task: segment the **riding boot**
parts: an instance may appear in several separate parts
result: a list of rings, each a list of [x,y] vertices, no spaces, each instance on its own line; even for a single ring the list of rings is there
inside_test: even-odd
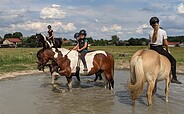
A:
[[[182,84],[180,81],[178,81],[176,74],[176,67],[174,66],[172,66],[171,69],[173,77],[172,76],[171,83]]]

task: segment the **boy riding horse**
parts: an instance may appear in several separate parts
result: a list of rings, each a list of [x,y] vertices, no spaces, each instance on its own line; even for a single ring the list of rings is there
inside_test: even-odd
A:
[[[81,30],[79,33],[79,37],[80,37],[78,41],[78,43],[73,49],[78,51],[80,53],[79,56],[79,57],[82,61],[84,66],[84,70],[82,71],[87,72],[88,71],[87,64],[86,65],[85,55],[88,51],[88,41],[86,37],[87,34],[85,30]]]

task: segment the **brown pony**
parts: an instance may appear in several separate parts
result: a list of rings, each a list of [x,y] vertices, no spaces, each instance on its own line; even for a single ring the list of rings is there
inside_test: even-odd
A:
[[[128,85],[128,87],[131,92],[132,97],[133,105],[135,105],[135,101],[143,91],[145,82],[147,81],[148,83],[147,97],[148,101],[148,105],[151,105],[152,103],[152,96],[156,91],[156,85],[157,81],[167,80],[166,81],[166,86],[165,90],[166,98],[166,102],[168,102],[169,86],[171,78],[171,64],[169,60],[164,56],[159,54],[155,51],[151,50],[140,50],[136,52],[131,59],[130,66],[130,75],[131,81]]]
[[[104,75],[104,79],[106,84],[106,88],[108,86],[110,90],[114,88],[114,59],[112,55],[104,51],[95,51],[87,53],[85,57],[87,64],[88,69],[87,74],[83,70],[84,67],[82,63],[80,63],[80,59],[78,59],[79,54],[78,52],[74,50],[70,50],[63,48],[59,48],[56,53],[55,47],[51,49],[44,49],[40,50],[37,54],[38,60],[38,67],[43,67],[49,60],[54,61],[56,62],[59,68],[58,71],[59,74],[63,76],[66,76],[68,83],[68,87],[70,91],[72,87],[72,76],[76,75],[76,73],[80,73],[78,74],[83,75],[89,76],[100,72],[101,73]],[[52,81],[54,81],[54,78],[52,78]],[[79,67],[80,69],[77,68]]]

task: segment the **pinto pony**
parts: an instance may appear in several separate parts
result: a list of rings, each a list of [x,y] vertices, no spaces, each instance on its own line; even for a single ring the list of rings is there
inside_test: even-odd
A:
[[[147,95],[148,105],[151,105],[152,103],[152,96],[156,91],[156,85],[157,81],[160,81],[165,80],[166,82],[165,86],[166,102],[168,102],[169,87],[171,78],[171,64],[169,60],[164,56],[159,54],[155,51],[151,50],[140,50],[136,52],[131,59],[130,66],[130,75],[131,81],[128,85],[128,88],[131,92],[131,94],[133,105],[135,105],[135,101],[143,91],[145,82],[147,81],[148,82],[148,86]]]
[[[54,61],[56,62],[59,68],[58,71],[59,74],[63,76],[66,76],[68,83],[68,87],[70,91],[72,88],[72,76],[76,75],[78,73],[81,75],[89,76],[94,74],[101,73],[103,74],[106,86],[107,88],[108,86],[110,90],[114,88],[114,59],[112,55],[104,51],[96,51],[88,52],[85,56],[85,57],[87,64],[88,69],[87,74],[83,71],[84,67],[79,58],[79,54],[78,52],[74,50],[70,50],[63,48],[58,48],[58,51],[56,52],[55,48],[51,48],[53,49],[42,49],[37,53],[38,63],[38,67],[40,68],[44,66],[49,60]],[[54,76],[52,79],[52,84],[54,84]]]
[[[48,49],[48,48],[52,48],[51,41],[49,41],[47,37],[44,35],[40,33],[38,34],[36,34],[35,38],[36,36],[36,41],[39,42],[41,42],[43,44],[43,48]],[[53,47],[57,48],[61,48],[62,42],[60,39],[56,38],[54,38],[54,45],[53,43],[54,46]]]

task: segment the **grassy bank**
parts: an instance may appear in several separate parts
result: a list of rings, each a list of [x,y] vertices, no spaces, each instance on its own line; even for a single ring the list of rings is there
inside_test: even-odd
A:
[[[4,72],[8,72],[24,70],[31,70],[36,69],[36,55],[37,51],[41,48],[0,48],[0,73]],[[113,54],[115,59],[116,68],[119,69],[125,68],[128,67],[128,64],[131,57],[137,50],[146,48],[148,47],[134,46],[92,46],[88,49],[93,50],[104,50],[108,52]],[[177,67],[184,70],[184,47],[173,47],[175,48],[170,48],[172,55],[176,58],[177,62]],[[124,57],[118,56],[122,53],[125,53],[129,56]],[[68,47],[63,47],[66,48],[70,48]]]

